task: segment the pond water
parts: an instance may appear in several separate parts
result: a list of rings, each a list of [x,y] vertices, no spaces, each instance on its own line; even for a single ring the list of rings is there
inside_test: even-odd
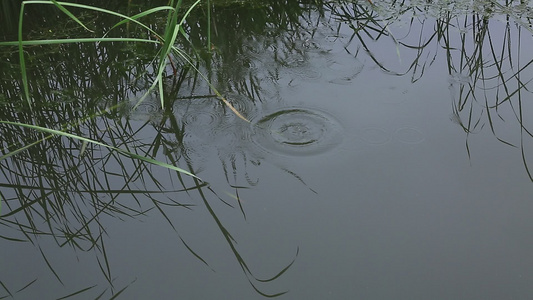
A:
[[[37,106],[31,111],[25,105],[16,48],[3,46],[0,89],[1,121],[21,122],[65,131],[182,168],[199,176],[200,180],[99,145],[63,136],[48,137],[46,133],[12,124],[0,123],[3,157],[0,161],[0,270],[0,299],[112,298],[137,299],[260,299],[274,295],[281,299],[528,299],[533,297],[533,219],[533,184],[529,171],[533,142],[529,121],[533,72],[532,10],[529,2],[495,2],[283,1],[212,1],[210,50],[205,50],[206,6],[195,8],[184,26],[199,53],[194,64],[212,86],[178,57],[165,68],[164,110],[157,89],[144,96],[157,74],[157,45],[111,42],[37,46],[26,46],[30,94]],[[104,32],[116,22],[75,9],[86,23]],[[58,26],[45,22],[28,30],[28,39],[46,38]],[[133,14],[156,6],[153,0],[142,5],[113,8]],[[57,12],[34,10],[39,19],[57,15],[58,24],[73,24]],[[126,28],[116,34],[132,36],[145,34],[140,28]],[[61,37],[85,32],[62,25]],[[152,19],[155,29],[162,29],[165,14]],[[219,92],[244,119],[216,96]],[[189,43],[182,39],[178,46],[188,50]]]

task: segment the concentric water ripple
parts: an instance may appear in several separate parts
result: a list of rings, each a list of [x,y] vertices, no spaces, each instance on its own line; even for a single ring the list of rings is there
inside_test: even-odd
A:
[[[160,105],[157,101],[157,99],[149,97],[141,103],[134,109],[133,108],[138,103],[134,102],[129,105],[130,109],[129,112],[129,116],[132,120],[141,121],[156,121],[162,118],[162,111]]]
[[[328,77],[328,81],[331,83],[343,85],[351,84],[354,78],[362,72],[364,65],[357,59],[349,56],[339,61],[328,59],[327,62],[327,69],[329,72]]]
[[[185,99],[175,102],[173,108],[174,113],[177,119],[181,122],[185,129],[188,136],[204,139],[211,139],[214,130],[219,127],[222,121],[223,121],[224,111],[217,108],[217,98],[205,98],[203,99]]]
[[[341,143],[343,137],[342,126],[332,117],[322,111],[312,110],[305,108],[290,108],[273,113],[262,118],[255,124],[253,137],[254,143],[267,152],[287,155],[292,156],[306,156],[319,154],[331,150]]]
[[[221,113],[216,111],[213,107],[204,107],[200,109],[188,109],[183,116],[184,125],[188,127],[192,127],[194,126],[207,128],[211,128],[217,126],[220,121],[221,117]],[[211,101],[216,101],[215,99]]]
[[[418,144],[424,141],[425,137],[422,131],[414,127],[402,127],[398,129],[397,129],[395,133],[395,137],[401,142],[409,144]]]

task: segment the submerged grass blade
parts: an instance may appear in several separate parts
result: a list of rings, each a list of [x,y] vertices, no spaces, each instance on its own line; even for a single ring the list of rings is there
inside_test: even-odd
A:
[[[187,249],[187,250],[203,263],[214,272],[214,270],[208,263],[208,262],[204,259],[191,248],[179,234],[178,236],[182,243]]]
[[[129,286],[133,284],[137,279],[134,280],[129,284],[117,292],[110,298],[108,299],[112,300],[115,299],[126,290]]]
[[[92,285],[94,286],[87,287],[80,290],[72,293],[70,294],[57,299],[58,300],[66,299],[80,294],[85,292],[95,287],[96,287],[96,285]]]
[[[12,299],[13,297],[13,295],[2,281],[0,281],[0,284],[8,294]],[[4,296],[3,298],[5,298]]]
[[[41,139],[32,143],[17,149],[6,154],[2,156],[0,156],[0,160],[2,160],[15,155],[27,149],[44,141],[47,138],[42,138],[44,139]]]
[[[253,274],[248,265],[244,259],[241,255],[236,247],[236,242],[229,232],[223,224],[207,200],[206,196],[202,189],[198,189],[199,194],[206,208],[213,219],[216,223],[227,242],[245,275],[248,281],[254,290],[263,297],[272,298],[280,296],[288,292],[288,291],[272,294],[267,294],[258,289],[252,280],[253,279],[258,282],[262,282],[263,283],[273,281],[279,277],[283,274],[292,266],[296,259],[296,257],[278,273],[272,277],[267,279],[260,279]],[[296,256],[298,255],[300,249],[297,249]],[[212,189],[208,187],[208,191],[209,190],[214,193]],[[197,180],[193,178],[194,182]]]
[[[18,293],[24,290],[30,286],[37,281],[37,278],[33,280],[27,284],[23,287],[18,290],[17,293]]]
[[[40,252],[46,263],[48,267],[54,275],[59,282],[63,285],[65,285],[64,284],[55,270],[52,266],[50,262],[48,260],[46,256],[40,246],[39,248]]]

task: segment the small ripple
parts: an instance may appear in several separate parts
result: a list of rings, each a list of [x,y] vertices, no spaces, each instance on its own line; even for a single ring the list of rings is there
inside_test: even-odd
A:
[[[364,64],[357,59],[358,58],[351,57],[341,60],[328,60],[327,64],[327,68],[329,72],[328,81],[335,84],[346,85],[351,83],[355,77],[361,73],[363,69]]]
[[[343,138],[342,133],[342,126],[332,117],[323,112],[304,108],[288,108],[290,109],[281,110],[266,116],[255,123],[253,139],[254,143],[261,148],[269,153],[274,153],[292,156],[308,156],[323,153],[332,149],[341,143]]]
[[[203,127],[204,129],[213,128],[219,124],[220,120],[220,114],[218,114],[213,110],[208,111],[195,111],[185,114],[183,120],[184,124],[187,128],[192,127]]]
[[[361,139],[368,144],[381,145],[385,144],[391,141],[391,136],[389,132],[388,132],[384,129],[379,127],[369,126],[370,127],[366,127],[361,130]]]
[[[176,102],[173,109],[177,117],[181,120],[188,135],[204,139],[212,137],[215,131],[220,125],[223,120],[223,110],[219,109],[217,105],[217,99],[213,97],[214,98],[181,100]]]
[[[132,120],[141,121],[156,121],[162,119],[162,111],[159,103],[157,103],[150,98],[147,98],[134,109],[136,104],[131,103],[131,109],[129,112],[129,116]]]
[[[248,119],[252,117],[256,111],[256,104],[259,100],[250,97],[246,95],[241,94],[234,92],[229,93],[225,94],[225,98],[232,107],[236,110],[243,116]],[[223,122],[230,124],[234,124],[235,120],[240,118],[228,107],[226,107],[226,113],[224,117],[225,121]]]
[[[304,81],[312,81],[320,79],[322,77],[322,73],[317,69],[304,62],[300,62],[292,66],[289,65],[286,70],[287,73],[300,79]]]
[[[395,138],[401,142],[411,144],[417,144],[422,142],[426,139],[422,131],[416,128],[408,126],[400,128],[395,131]]]

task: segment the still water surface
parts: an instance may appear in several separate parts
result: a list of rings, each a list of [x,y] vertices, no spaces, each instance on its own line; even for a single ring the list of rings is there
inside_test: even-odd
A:
[[[125,299],[259,299],[282,292],[281,299],[528,299],[533,297],[533,220],[533,184],[527,172],[531,142],[527,129],[533,74],[531,63],[532,36],[527,22],[528,4],[504,10],[496,6],[491,14],[468,5],[451,4],[335,3],[318,6],[301,4],[301,15],[287,27],[277,26],[273,16],[261,30],[228,33],[227,27],[212,39],[217,52],[199,68],[208,75],[212,83],[250,122],[243,121],[212,96],[207,86],[187,78],[177,93],[170,112],[161,110],[157,94],[150,95],[136,111],[125,109],[117,120],[95,123],[98,132],[112,136],[113,124],[127,123],[134,137],[120,147],[138,147],[152,156],[195,172],[208,186],[191,188],[192,180],[154,165],[139,169],[132,159],[128,165],[98,147],[92,150],[107,161],[93,167],[117,178],[94,190],[70,195],[81,204],[66,212],[63,224],[48,223],[37,217],[35,227],[56,233],[57,237],[24,233],[22,210],[12,215],[21,194],[32,194],[35,188],[16,184],[17,155],[3,160],[1,177],[3,201],[0,236],[33,241],[24,243],[0,238],[2,252],[0,297],[55,299],[91,287],[72,298],[89,299],[116,294]],[[214,7],[221,19],[239,13],[258,14],[269,6],[226,4]],[[97,241],[92,243],[80,238],[84,252],[68,241],[69,227],[73,231],[91,228]],[[133,106],[142,94],[142,82],[134,81],[121,100]],[[84,193],[97,195],[98,202],[83,202]],[[102,177],[99,170],[75,185]],[[115,192],[125,188],[144,192],[136,194]],[[163,141],[158,149],[149,148],[157,138]],[[107,202],[114,202],[113,209],[101,208]],[[123,177],[130,177],[132,185],[125,185]]]

